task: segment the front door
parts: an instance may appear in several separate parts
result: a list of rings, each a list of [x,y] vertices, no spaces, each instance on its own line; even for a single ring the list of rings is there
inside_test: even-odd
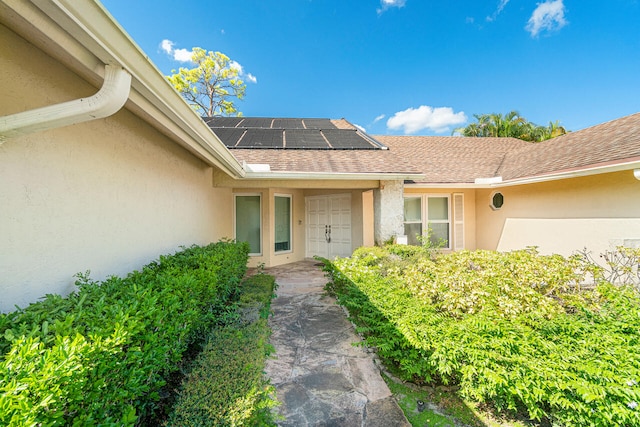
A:
[[[341,194],[337,195],[319,196],[306,197],[307,234],[306,257],[318,256],[331,259],[337,256],[344,257],[350,256],[352,252],[351,237],[351,194]]]

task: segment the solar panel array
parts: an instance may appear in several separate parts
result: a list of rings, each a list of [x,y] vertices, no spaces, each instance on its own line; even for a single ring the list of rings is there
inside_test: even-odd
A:
[[[368,150],[383,149],[383,145],[376,142],[366,135],[354,129],[338,129],[330,119],[306,119],[272,118],[216,117],[209,117],[204,120],[228,148],[247,149],[288,149],[311,150]]]

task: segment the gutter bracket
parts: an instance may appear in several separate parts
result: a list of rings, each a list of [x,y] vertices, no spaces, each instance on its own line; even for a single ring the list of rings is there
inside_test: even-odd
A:
[[[83,98],[0,117],[0,146],[8,138],[19,136],[41,131],[75,124],[111,116],[121,109],[128,99],[131,86],[131,75],[120,66],[112,65],[105,65],[104,80],[101,88],[94,96]]]

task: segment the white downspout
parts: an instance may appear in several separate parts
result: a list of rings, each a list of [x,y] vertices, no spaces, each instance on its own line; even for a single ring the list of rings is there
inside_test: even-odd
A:
[[[102,87],[96,94],[88,98],[82,98],[58,104],[0,117],[0,146],[7,138],[74,124],[110,116],[120,110],[127,100],[129,95],[131,83],[131,75],[120,66],[110,65],[105,65],[104,80]]]

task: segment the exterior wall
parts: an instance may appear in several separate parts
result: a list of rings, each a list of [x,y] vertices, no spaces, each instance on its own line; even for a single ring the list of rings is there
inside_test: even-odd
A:
[[[173,252],[183,245],[204,244],[232,235],[231,189],[213,188],[213,170],[124,109],[108,118],[10,139],[0,146],[0,311],[11,310],[15,304],[23,306],[48,293],[67,293],[74,290],[74,274],[91,270],[92,279],[99,280],[111,275],[123,275],[142,266],[161,254]],[[97,90],[55,61],[0,25],[0,116],[95,94]]]
[[[453,225],[453,217],[454,213],[453,204],[453,194],[463,194],[464,200],[464,204],[463,208],[464,214],[463,218],[464,230],[464,249],[471,250],[476,250],[476,189],[436,188],[413,188],[405,186],[404,193],[404,197],[415,196],[444,195],[449,196],[451,217],[450,220],[452,224],[450,239],[452,243],[456,237],[455,227]]]
[[[478,190],[476,204],[478,228],[477,233],[478,247],[484,249],[512,250],[537,245],[542,253],[557,253],[568,255],[585,247],[596,255],[619,244],[636,245],[640,240],[640,182],[634,178],[632,170],[528,185]],[[504,195],[504,204],[502,208],[494,211],[489,206],[491,196],[496,189]]]
[[[373,190],[362,192],[363,214],[363,239],[362,246],[375,246],[374,231],[374,217],[373,202],[374,204]]]

